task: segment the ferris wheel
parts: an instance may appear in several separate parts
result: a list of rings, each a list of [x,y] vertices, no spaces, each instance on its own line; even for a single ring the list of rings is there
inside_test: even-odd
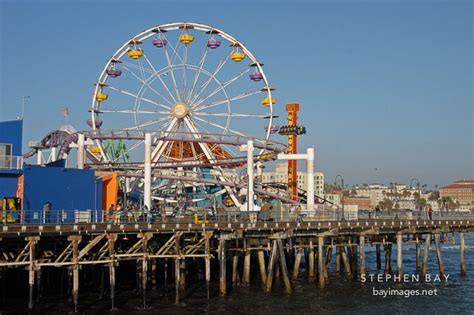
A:
[[[219,139],[223,136],[250,138],[265,144],[273,132],[273,104],[276,102],[262,65],[244,44],[229,34],[212,26],[190,22],[175,22],[152,27],[130,38],[108,59],[96,82],[92,100],[90,126],[94,132],[100,133],[102,129],[115,129],[121,132],[140,131],[169,136],[186,134],[197,139]],[[239,154],[236,148],[219,142],[181,141],[175,140],[157,140],[153,143],[152,162],[213,161],[230,158]],[[127,152],[132,158],[141,156],[144,139],[126,139]],[[110,154],[102,140],[96,140],[103,161],[114,163],[123,157]]]

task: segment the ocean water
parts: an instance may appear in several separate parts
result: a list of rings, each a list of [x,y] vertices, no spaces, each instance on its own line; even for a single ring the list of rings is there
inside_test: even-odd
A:
[[[193,283],[188,286],[184,297],[179,305],[174,305],[174,290],[170,284],[168,296],[164,296],[161,288],[147,291],[147,308],[143,309],[142,295],[136,293],[132,281],[122,283],[118,280],[115,311],[110,309],[110,303],[107,294],[103,299],[99,299],[97,287],[81,288],[78,313],[83,314],[261,314],[436,314],[474,314],[474,233],[465,233],[466,248],[465,253],[467,268],[467,276],[460,276],[459,244],[442,244],[442,254],[445,266],[445,272],[449,277],[447,282],[376,283],[364,283],[342,275],[331,273],[328,284],[321,290],[316,282],[309,282],[303,264],[299,279],[292,286],[293,292],[289,294],[285,293],[282,281],[276,280],[272,292],[268,293],[261,288],[259,274],[252,274],[251,284],[249,288],[238,287],[234,289],[228,284],[228,294],[225,298],[218,295],[217,281],[213,281],[211,288],[212,298],[208,301],[206,297],[206,289],[204,283]],[[38,314],[67,314],[74,313],[72,303],[56,294],[48,294],[48,288],[45,288],[42,299],[33,313]],[[373,294],[374,289],[432,290],[436,289],[437,296],[390,296],[384,297]],[[0,314],[26,313],[27,300],[25,296],[7,300],[7,305],[0,305]],[[403,254],[404,258],[404,272],[409,275],[416,274],[415,245],[404,244]],[[366,266],[367,274],[375,274],[375,247],[366,246]],[[428,273],[433,277],[439,273],[434,246],[431,246],[429,260]],[[396,270],[396,245],[392,255],[392,268]],[[385,261],[382,253],[382,267]],[[134,274],[135,270],[131,269],[129,274]]]

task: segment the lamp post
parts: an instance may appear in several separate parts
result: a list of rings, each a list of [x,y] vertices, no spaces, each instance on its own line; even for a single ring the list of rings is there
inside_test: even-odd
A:
[[[419,193],[421,192],[420,187],[420,183],[419,179],[414,177],[414,178],[411,179],[410,184],[410,188],[414,187],[414,183],[416,182],[416,187],[417,185]],[[418,216],[419,221],[421,218],[421,211],[422,211],[421,207],[419,207]],[[416,208],[416,201],[415,199],[415,210]],[[421,199],[421,196],[420,197]]]
[[[338,174],[335,178],[334,183],[335,186],[338,187],[337,182],[338,179],[340,179],[341,186],[341,195],[342,213],[341,220],[344,220],[344,206],[343,197],[344,184],[344,180],[342,176]],[[337,218],[339,221],[339,214]]]

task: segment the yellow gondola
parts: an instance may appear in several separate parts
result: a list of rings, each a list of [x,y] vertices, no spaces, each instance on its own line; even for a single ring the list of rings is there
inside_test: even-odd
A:
[[[90,152],[96,155],[99,155],[100,153],[100,148],[96,146],[90,148]]]
[[[179,41],[185,44],[186,45],[187,45],[193,41],[194,40],[194,36],[192,35],[186,34],[182,34],[184,35],[179,36]]]
[[[97,93],[96,95],[96,99],[99,103],[100,102],[104,101],[108,99],[108,94],[102,93]]]
[[[268,106],[270,105],[270,102],[268,97],[267,97],[263,99],[262,98],[261,102],[263,105]],[[271,104],[275,104],[276,102],[276,98],[272,98],[271,100]]]
[[[233,61],[238,62],[242,61],[245,57],[245,54],[244,53],[239,51],[237,51],[233,52],[230,56],[230,57]]]
[[[127,54],[128,54],[129,57],[133,59],[137,59],[143,56],[143,51],[139,49],[131,49],[133,50],[129,50]]]

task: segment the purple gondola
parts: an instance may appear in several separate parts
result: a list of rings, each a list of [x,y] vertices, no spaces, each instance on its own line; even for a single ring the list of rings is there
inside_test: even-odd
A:
[[[107,68],[106,72],[110,77],[114,78],[119,77],[122,73],[122,71],[121,70],[114,68],[116,67],[112,67],[108,69]]]
[[[97,129],[101,127],[103,123],[101,120],[96,119],[95,122],[95,128]],[[93,123],[92,119],[88,119],[87,121],[87,125],[92,128],[93,124]]]
[[[270,128],[270,133],[273,134],[279,131],[280,127],[281,126],[276,125],[272,125]],[[268,129],[269,129],[267,125],[265,128],[266,133],[267,131],[268,133]]]
[[[156,38],[152,40],[152,44],[156,47],[161,48],[165,46],[166,44],[167,46],[167,40],[162,38],[158,38],[160,37]]]
[[[251,80],[257,82],[262,80],[263,79],[263,75],[259,72],[256,72],[249,75],[249,76]]]
[[[213,38],[212,38],[207,41],[207,46],[212,49],[216,49],[217,48],[221,45],[221,41],[217,40]]]

